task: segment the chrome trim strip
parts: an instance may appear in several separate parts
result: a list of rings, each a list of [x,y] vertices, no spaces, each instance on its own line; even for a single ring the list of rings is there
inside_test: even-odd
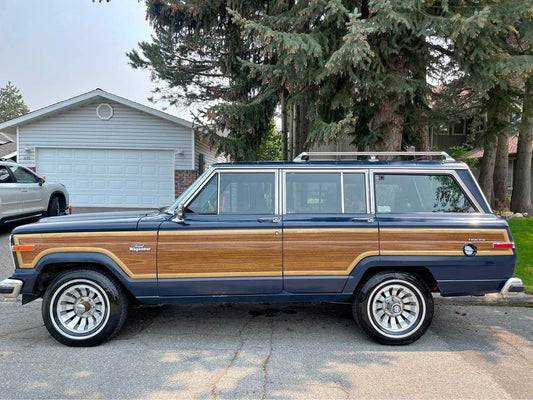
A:
[[[23,285],[23,281],[15,279],[5,279],[0,282],[0,288],[4,289],[9,288],[13,289],[11,293],[1,293],[4,297],[9,298],[13,298],[17,297],[20,293],[21,289]]]

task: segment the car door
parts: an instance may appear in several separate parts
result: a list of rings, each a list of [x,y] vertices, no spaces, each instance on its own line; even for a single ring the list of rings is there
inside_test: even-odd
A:
[[[278,201],[278,173],[276,169],[256,171],[228,170],[217,171],[207,178],[205,184],[184,203],[185,214],[182,222],[166,221],[160,227],[158,242],[158,283],[161,296],[243,295],[277,293],[282,290],[282,235]]]
[[[11,217],[22,213],[22,204],[20,188],[18,186],[15,182],[7,167],[0,165],[0,219]]]
[[[20,191],[20,197],[22,200],[22,213],[35,213],[44,211],[47,206],[43,200],[43,188],[39,177],[30,171],[20,166],[9,166],[15,179],[17,186]]]
[[[334,293],[342,291],[350,274],[366,257],[379,256],[378,229],[374,214],[371,213],[368,186],[368,172],[364,170],[329,171],[306,169],[284,171],[283,176],[285,191],[284,196],[283,231],[284,290],[291,293]]]

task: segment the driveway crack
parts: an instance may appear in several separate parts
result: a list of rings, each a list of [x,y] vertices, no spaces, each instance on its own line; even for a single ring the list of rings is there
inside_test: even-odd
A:
[[[269,352],[262,364],[263,372],[262,397],[261,395],[261,400],[265,400],[267,394],[266,389],[268,381],[268,367],[267,369],[273,350],[273,345],[274,323],[274,319],[270,319],[270,325],[271,331],[269,343]]]
[[[245,322],[241,328],[238,333],[239,343],[234,353],[232,358],[226,367],[223,371],[217,378],[211,387],[211,392],[215,400],[219,399],[218,398],[218,386],[221,380],[226,376],[233,366],[235,362],[239,356],[242,349],[244,345],[245,341],[243,337],[243,332],[251,322],[251,318]]]

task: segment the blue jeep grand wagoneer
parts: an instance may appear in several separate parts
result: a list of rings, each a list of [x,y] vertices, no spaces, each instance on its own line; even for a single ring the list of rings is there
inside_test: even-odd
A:
[[[513,276],[516,253],[507,223],[494,215],[467,166],[439,153],[399,153],[405,161],[394,161],[395,153],[352,153],[353,161],[311,161],[306,153],[292,162],[275,162],[213,165],[169,207],[158,211],[91,214],[49,218],[14,229],[11,238],[15,267],[14,275],[0,284],[0,292],[11,297],[21,294],[23,304],[43,296],[42,313],[46,327],[55,339],[70,346],[92,346],[107,340],[119,331],[126,317],[129,298],[149,304],[224,301],[348,301],[352,303],[354,317],[367,334],[383,344],[408,344],[421,337],[430,324],[433,314],[433,291],[445,296],[477,295],[493,292],[523,291],[522,282]]]

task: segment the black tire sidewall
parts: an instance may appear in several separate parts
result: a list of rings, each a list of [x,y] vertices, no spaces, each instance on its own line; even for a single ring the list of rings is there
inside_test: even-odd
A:
[[[47,288],[43,298],[42,309],[42,316],[46,327],[50,334],[59,342],[69,346],[80,347],[94,346],[102,343],[109,339],[116,334],[123,324],[126,317],[128,306],[128,301],[121,287],[110,277],[98,271],[86,269],[63,272],[57,276]],[[103,290],[107,298],[108,304],[107,320],[98,333],[86,338],[82,336],[78,338],[74,338],[72,334],[66,333],[52,321],[51,311],[55,316],[55,303],[59,298],[60,294],[58,290],[64,291],[70,286],[69,283],[73,284],[77,281],[83,281],[99,290]]]
[[[55,216],[59,215],[59,213],[60,201],[58,196],[54,196],[50,201],[49,206],[47,211],[47,215],[50,216]]]
[[[390,345],[402,345],[409,344],[419,339],[426,331],[429,327],[433,317],[434,309],[433,298],[431,292],[423,280],[414,275],[409,273],[391,272],[382,272],[374,275],[364,282],[356,294],[353,301],[352,306],[354,317],[364,332],[372,338],[380,343]],[[423,314],[411,334],[401,335],[397,338],[393,336],[385,334],[371,321],[372,317],[369,313],[368,308],[372,293],[376,288],[384,286],[395,281],[398,281],[407,286],[416,289],[421,295],[417,297],[423,308]]]

